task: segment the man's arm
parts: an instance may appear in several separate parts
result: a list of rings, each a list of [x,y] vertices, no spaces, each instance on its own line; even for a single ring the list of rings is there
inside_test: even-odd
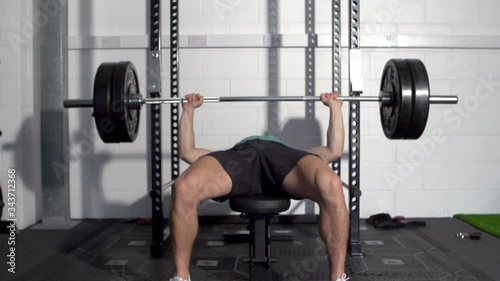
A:
[[[333,162],[339,159],[343,153],[344,147],[344,124],[342,112],[342,101],[336,99],[338,95],[336,94],[322,94],[321,99],[324,104],[329,107],[330,111],[330,115],[329,124],[327,131],[327,146],[319,146],[309,149],[309,151],[318,155],[326,162],[329,163]]]
[[[183,109],[180,122],[179,133],[179,150],[181,159],[185,161],[189,164],[195,162],[198,158],[211,152],[210,150],[195,147],[195,137],[193,125],[194,121],[194,112],[196,108],[200,107],[203,103],[203,96],[196,94],[190,94],[185,97],[188,101],[182,105]]]

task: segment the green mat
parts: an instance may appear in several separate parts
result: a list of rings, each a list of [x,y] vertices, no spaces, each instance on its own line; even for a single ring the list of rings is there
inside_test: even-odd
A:
[[[464,221],[476,228],[499,238],[500,238],[500,214],[490,215],[471,215],[459,214],[454,216],[456,218]]]

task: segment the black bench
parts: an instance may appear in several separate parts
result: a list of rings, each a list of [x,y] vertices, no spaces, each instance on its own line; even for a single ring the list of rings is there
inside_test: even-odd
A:
[[[248,226],[249,234],[249,258],[242,260],[249,263],[249,273],[251,281],[274,281],[281,280],[281,276],[274,274],[271,269],[271,264],[277,261],[271,257],[271,219],[275,217],[281,212],[288,210],[290,206],[290,198],[257,195],[233,196],[229,201],[231,210],[242,213],[242,216],[249,220]],[[283,240],[290,240],[289,237]]]

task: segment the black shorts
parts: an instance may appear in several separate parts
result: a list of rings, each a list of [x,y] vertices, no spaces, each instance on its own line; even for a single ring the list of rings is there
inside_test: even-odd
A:
[[[232,188],[230,194],[223,197],[213,198],[213,200],[221,202],[226,200],[232,196],[239,195],[249,195],[254,194],[278,196],[284,196],[296,199],[303,199],[301,198],[295,198],[282,189],[282,182],[287,175],[301,158],[307,155],[316,155],[308,152],[291,148],[278,142],[255,139],[237,145],[226,151],[217,151],[206,155],[215,157],[232,179]]]

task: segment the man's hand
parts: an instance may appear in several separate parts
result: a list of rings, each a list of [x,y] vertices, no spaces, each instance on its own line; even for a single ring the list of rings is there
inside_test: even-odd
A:
[[[182,103],[183,110],[193,110],[200,107],[203,103],[204,99],[202,95],[193,93],[185,96],[184,99],[188,101]]]
[[[343,104],[344,103],[336,98],[341,95],[337,94],[338,93],[322,93],[321,96],[321,100],[323,103],[325,105],[335,110],[340,110]]]

